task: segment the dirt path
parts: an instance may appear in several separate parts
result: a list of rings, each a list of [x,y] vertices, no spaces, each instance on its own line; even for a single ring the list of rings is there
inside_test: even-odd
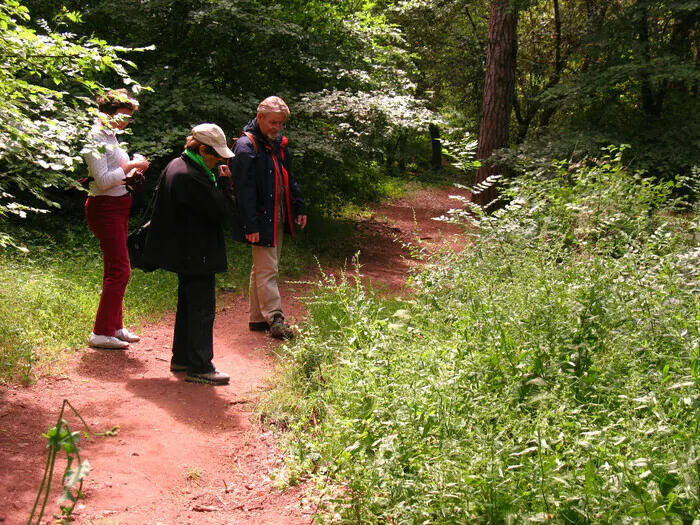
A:
[[[125,352],[110,352],[87,349],[74,357],[65,375],[42,377],[34,386],[0,386],[0,524],[26,524],[40,483],[46,457],[46,441],[40,436],[56,422],[63,399],[68,399],[94,430],[104,430],[119,424],[119,435],[82,441],[82,454],[89,459],[91,471],[83,486],[86,497],[74,511],[75,524],[114,525],[239,524],[272,525],[310,524],[315,509],[309,486],[300,485],[283,491],[276,489],[269,475],[284,464],[273,433],[251,422],[251,411],[273,369],[272,345],[277,344],[265,334],[247,331],[247,300],[230,294],[221,299],[215,325],[215,365],[233,376],[229,386],[215,387],[187,383],[168,371],[174,315],[169,315],[158,325],[141,327],[142,341]],[[362,274],[374,283],[395,290],[402,288],[408,266],[407,253],[393,237],[412,241],[417,223],[421,240],[432,244],[459,234],[455,227],[431,220],[456,204],[447,197],[456,190],[430,190],[376,210],[375,218],[360,224]],[[283,302],[288,319],[299,320],[304,316],[300,285],[281,283]],[[53,485],[60,485],[60,474],[65,466],[64,461],[57,465]],[[46,524],[57,507],[53,497],[47,508]],[[81,427],[73,414],[66,418],[74,431]]]

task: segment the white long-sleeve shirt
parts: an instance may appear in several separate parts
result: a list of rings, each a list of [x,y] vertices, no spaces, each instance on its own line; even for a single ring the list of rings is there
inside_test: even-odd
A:
[[[84,154],[89,174],[94,180],[90,182],[89,189],[91,195],[96,196],[104,195],[117,197],[126,194],[127,190],[124,184],[125,174],[121,165],[129,160],[129,155],[120,145],[114,131],[97,124],[92,130],[90,136],[90,150]]]

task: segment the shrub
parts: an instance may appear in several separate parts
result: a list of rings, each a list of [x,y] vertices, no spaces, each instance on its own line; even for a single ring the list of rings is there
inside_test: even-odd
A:
[[[479,234],[463,253],[442,252],[411,280],[416,294],[412,300],[384,299],[345,277],[323,279],[309,305],[312,316],[299,341],[286,350],[282,389],[269,398],[265,413],[289,429],[287,472],[289,482],[304,474],[314,476],[321,490],[322,521],[350,523],[503,523],[553,521],[563,523],[653,522],[688,523],[699,513],[697,451],[700,324],[697,279],[700,272],[697,213],[678,213],[672,185],[641,178],[624,170],[618,149],[600,159],[583,164],[554,163],[553,168],[510,183],[506,191],[511,203],[490,217],[481,217]]]

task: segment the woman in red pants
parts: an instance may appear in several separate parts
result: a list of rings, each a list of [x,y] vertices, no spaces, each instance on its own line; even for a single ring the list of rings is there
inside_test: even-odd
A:
[[[143,173],[149,166],[148,160],[140,155],[134,155],[131,159],[116,137],[132,120],[132,115],[138,108],[138,102],[128,94],[126,89],[110,90],[96,99],[100,116],[91,132],[89,143],[84,154],[89,174],[89,195],[85,204],[86,219],[91,230],[99,240],[103,258],[104,268],[102,292],[94,326],[89,341],[92,347],[110,349],[126,349],[130,343],[139,341],[140,337],[123,327],[122,314],[122,303],[130,275],[130,267],[127,245],[128,222],[132,199],[126,184]]]

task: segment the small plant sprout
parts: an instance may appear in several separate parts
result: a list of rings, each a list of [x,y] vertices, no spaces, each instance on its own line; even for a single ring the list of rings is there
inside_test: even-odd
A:
[[[193,483],[198,485],[200,480],[202,479],[206,472],[205,470],[199,467],[195,466],[187,469],[185,476],[186,481],[191,484]]]

